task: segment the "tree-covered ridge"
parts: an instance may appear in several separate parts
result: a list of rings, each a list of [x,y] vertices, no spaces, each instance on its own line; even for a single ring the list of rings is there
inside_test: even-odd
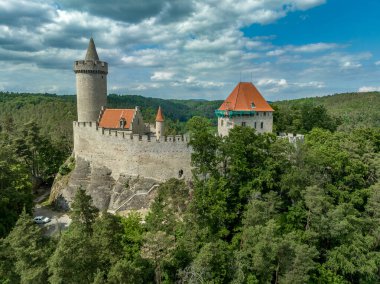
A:
[[[329,96],[276,102],[272,104],[275,109],[275,130],[291,132],[307,132],[312,128],[305,123],[307,130],[304,126],[302,119],[308,116],[308,110],[312,110],[309,116],[313,121],[313,114],[318,116],[322,115],[325,119],[319,120],[326,123],[318,127],[330,127],[335,125],[342,130],[349,130],[355,128],[380,126],[380,114],[377,107],[380,103],[380,93],[374,92],[372,93],[356,93],[338,94]],[[9,130],[18,128],[30,120],[34,120],[39,126],[43,135],[51,137],[53,141],[67,141],[67,147],[72,147],[72,121],[76,120],[76,96],[59,96],[51,94],[32,94],[0,92],[0,126]],[[185,132],[185,122],[195,115],[210,118],[216,126],[216,119],[214,111],[221,105],[222,101],[191,100],[169,100],[130,95],[119,95],[109,94],[108,99],[108,105],[112,108],[133,108],[140,105],[144,117],[147,122],[154,122],[155,117],[158,106],[163,108],[167,126],[167,134],[181,133]]]
[[[329,114],[340,119],[341,123],[339,127],[340,130],[350,130],[354,128],[371,127],[380,127],[380,114],[379,110],[380,100],[380,92],[369,92],[367,93],[348,93],[329,95],[329,96],[305,98],[300,99],[275,102],[274,105],[278,107],[283,113],[291,113],[294,108],[298,108],[303,105],[321,105],[325,107]]]

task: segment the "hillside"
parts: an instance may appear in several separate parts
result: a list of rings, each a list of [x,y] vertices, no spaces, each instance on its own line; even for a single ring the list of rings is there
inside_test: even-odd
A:
[[[58,141],[66,140],[71,146],[72,136],[72,121],[76,119],[76,103],[75,96],[61,96],[50,94],[33,94],[0,92],[0,126],[9,130],[16,129],[30,120],[35,120],[40,127],[43,135],[49,135],[53,140]],[[380,113],[378,109],[380,105],[380,92],[374,92],[370,93],[355,93],[337,94],[329,96],[274,102],[273,105],[283,113],[290,112],[292,108],[308,103],[325,106],[330,115],[341,117],[341,124],[339,129],[344,130],[360,127],[380,127]],[[169,100],[130,95],[120,95],[110,94],[108,97],[109,107],[116,108],[132,108],[137,105],[141,107],[145,120],[153,123],[158,105],[163,108],[167,123],[171,131],[184,132],[184,123],[193,116],[204,116],[216,122],[214,110],[218,108],[222,101],[184,100]]]
[[[292,107],[301,105],[305,103],[310,103],[318,105],[322,105],[327,109],[330,114],[341,118],[341,123],[340,130],[347,130],[362,127],[380,127],[380,113],[379,109],[380,105],[380,92],[371,92],[367,93],[349,93],[337,94],[321,97],[306,98],[293,100],[279,101],[273,104],[283,109],[290,110]]]

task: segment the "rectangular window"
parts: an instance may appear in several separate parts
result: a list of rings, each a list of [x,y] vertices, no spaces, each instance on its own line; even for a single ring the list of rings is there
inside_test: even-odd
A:
[[[261,129],[263,129],[263,122],[261,122]]]
[[[242,126],[246,126],[246,122],[242,122],[241,125]]]
[[[266,116],[266,112],[264,112],[264,116]]]
[[[254,122],[254,127],[256,130],[257,126],[257,122]]]

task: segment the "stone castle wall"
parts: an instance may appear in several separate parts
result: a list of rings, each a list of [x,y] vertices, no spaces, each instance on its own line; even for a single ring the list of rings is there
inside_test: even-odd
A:
[[[98,127],[95,121],[93,122],[73,122],[74,138],[74,152],[76,159],[78,157],[90,162],[92,167],[107,167],[112,171],[111,176],[117,180],[121,174],[123,175],[140,176],[153,179],[159,181],[164,181],[170,178],[174,177],[178,178],[181,170],[183,171],[183,178],[187,179],[191,179],[191,148],[187,147],[188,138],[179,135],[163,137],[158,141],[153,137],[145,135],[132,134],[121,131],[105,129]]]

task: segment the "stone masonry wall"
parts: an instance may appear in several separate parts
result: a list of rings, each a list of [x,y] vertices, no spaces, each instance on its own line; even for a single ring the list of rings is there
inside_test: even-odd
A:
[[[76,61],[74,67],[76,74],[77,105],[78,117],[78,121],[84,122],[85,121],[94,121],[98,119],[100,108],[107,105],[107,73],[108,67],[107,63],[100,61]]]
[[[100,167],[104,166],[108,168],[112,171],[111,176],[117,180],[121,174],[123,175],[140,176],[153,179],[159,181],[164,181],[173,177],[179,178],[179,171],[183,170],[183,178],[187,179],[191,179],[191,150],[187,145],[187,137],[175,136],[162,137],[158,142],[154,136],[150,138],[145,135],[141,136],[137,134],[127,134],[122,131],[108,130],[102,128],[98,128],[95,122],[74,122],[73,126],[74,134],[74,153],[76,158],[81,158],[90,162],[92,167]]]
[[[265,112],[256,112],[256,114],[251,116],[235,116],[230,118],[228,117],[218,117],[218,134],[224,136],[228,135],[229,130],[233,128],[235,125],[242,126],[242,122],[245,122],[247,126],[251,127],[255,129],[257,133],[268,133],[272,132],[273,126],[273,113],[271,112]],[[261,128],[261,122],[263,122],[263,128]]]

